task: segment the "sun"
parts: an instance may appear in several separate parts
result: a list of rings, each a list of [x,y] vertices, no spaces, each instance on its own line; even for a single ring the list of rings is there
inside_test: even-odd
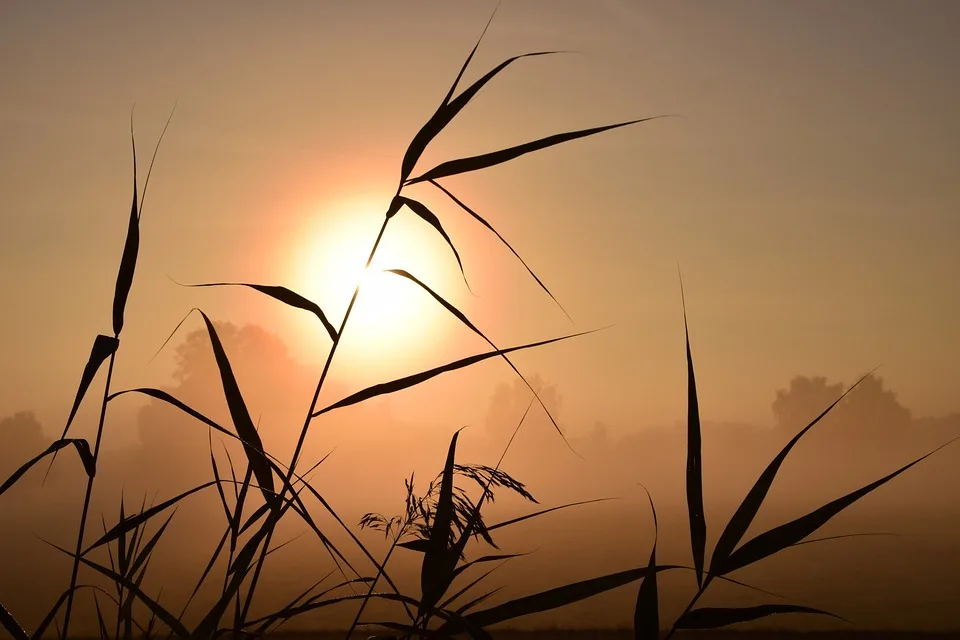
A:
[[[350,374],[391,372],[422,358],[423,352],[435,351],[450,325],[447,312],[417,285],[384,269],[405,269],[442,295],[449,295],[452,287],[463,286],[455,259],[442,251],[442,240],[433,237],[434,231],[420,220],[402,213],[391,220],[369,269],[366,262],[383,220],[385,206],[368,200],[341,200],[318,208],[301,231],[290,256],[291,281],[296,291],[318,303],[335,327],[339,327],[355,287],[360,283],[360,291],[338,349],[336,368]],[[311,333],[319,339],[324,339],[312,326]]]

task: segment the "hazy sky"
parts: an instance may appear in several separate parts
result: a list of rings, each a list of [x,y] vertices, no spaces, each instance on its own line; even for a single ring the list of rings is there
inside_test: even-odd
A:
[[[704,417],[770,423],[773,392],[800,373],[849,382],[874,365],[915,415],[956,411],[956,363],[960,358],[960,175],[960,86],[955,80],[960,51],[960,4],[953,2],[693,2],[506,0],[465,77],[468,83],[507,56],[539,49],[575,50],[579,53],[517,62],[487,87],[425,154],[419,168],[567,130],[657,114],[679,115],[559,147],[444,183],[497,227],[552,289],[576,322],[572,327],[503,247],[435,190],[412,190],[435,210],[459,249],[476,298],[467,293],[444,242],[407,210],[388,231],[384,256],[433,284],[501,345],[611,324],[608,331],[517,358],[522,367],[558,384],[570,420],[631,425],[682,420],[685,410],[683,335],[677,267],[682,268]],[[94,335],[110,331],[110,307],[130,199],[129,113],[134,104],[142,178],[154,143],[175,100],[179,104],[158,158],[144,209],[141,253],[118,364],[117,386],[163,385],[171,369],[169,355],[146,362],[191,306],[236,323],[256,322],[281,335],[298,358],[315,367],[327,347],[318,324],[245,290],[181,289],[171,281],[241,280],[289,286],[314,296],[337,322],[349,296],[350,261],[363,260],[393,190],[406,145],[441,99],[492,10],[493,2],[169,2],[102,2],[3,3],[0,7],[0,254],[4,367],[0,373],[0,414],[35,408],[49,430],[59,430]],[[372,307],[333,372],[355,386],[484,348],[407,282],[379,282],[394,306]],[[415,394],[436,400],[429,418],[457,424],[480,418],[495,382],[510,372],[494,363]]]

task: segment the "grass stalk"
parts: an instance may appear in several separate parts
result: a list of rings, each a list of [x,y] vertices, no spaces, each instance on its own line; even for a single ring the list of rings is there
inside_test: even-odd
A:
[[[76,547],[65,611],[62,632],[62,638],[67,639],[78,575],[81,555],[83,548],[83,541],[90,504],[94,482],[96,474],[88,476],[76,543]],[[95,468],[98,459],[110,390],[115,359],[115,352],[109,356],[107,373],[101,405],[96,437],[94,445],[93,458]]]

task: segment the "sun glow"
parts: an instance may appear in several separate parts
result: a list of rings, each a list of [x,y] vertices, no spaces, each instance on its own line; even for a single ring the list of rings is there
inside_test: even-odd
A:
[[[369,201],[349,201],[322,208],[315,214],[296,242],[297,250],[293,256],[292,277],[298,292],[320,304],[332,324],[338,329],[355,287],[360,283],[360,292],[353,308],[338,351],[337,368],[352,373],[391,370],[417,359],[425,351],[434,351],[449,324],[443,317],[446,312],[425,292],[413,283],[383,269],[405,269],[446,297],[461,279],[450,277],[459,273],[453,256],[442,253],[442,240],[433,238],[430,227],[405,211],[391,219],[369,268],[366,263],[383,220],[385,207]]]

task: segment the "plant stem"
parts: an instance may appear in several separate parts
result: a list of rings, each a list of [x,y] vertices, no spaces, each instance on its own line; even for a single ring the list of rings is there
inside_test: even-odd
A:
[[[305,418],[291,462],[288,468],[286,481],[281,489],[280,500],[286,495],[286,488],[289,484],[294,474],[296,464],[299,459],[318,399],[323,386],[360,290],[361,283],[357,283],[336,336],[327,357]],[[255,590],[278,517],[279,509],[269,515],[269,521],[264,524],[269,527],[254,572],[240,619],[242,623],[246,618],[252,603],[253,594]],[[371,250],[366,265],[366,269],[370,266],[390,220],[386,215]]]
[[[693,597],[684,610],[674,622],[667,634],[663,640],[669,640],[674,635],[677,630],[677,622],[689,613],[704,593],[712,580],[712,575],[708,574],[699,590]]]
[[[94,474],[89,476],[82,510],[71,578],[67,599],[62,636],[63,640],[67,640],[72,607],[77,581],[86,522],[91,498],[107,407],[115,359],[116,350],[110,356],[100,413],[93,455],[94,465]]]

